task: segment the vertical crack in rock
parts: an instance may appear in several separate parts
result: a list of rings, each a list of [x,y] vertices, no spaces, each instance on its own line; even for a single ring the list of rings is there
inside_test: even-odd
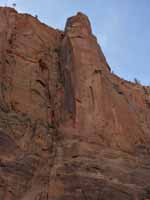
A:
[[[92,110],[96,109],[95,108],[95,101],[94,96],[93,89],[90,85],[89,90],[90,88],[90,92],[92,103]]]

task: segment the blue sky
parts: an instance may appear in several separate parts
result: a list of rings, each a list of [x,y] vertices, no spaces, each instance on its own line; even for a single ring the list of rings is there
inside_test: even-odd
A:
[[[150,0],[0,0],[0,5],[11,5],[14,1],[17,5],[17,10],[21,12],[26,12],[35,15],[37,14],[40,20],[49,25],[55,28],[64,29],[65,23],[67,18],[73,15],[79,11],[83,12],[88,15],[91,21],[94,34],[96,35],[111,68],[114,72],[125,79],[130,80],[136,78],[144,84],[150,84],[150,25]]]

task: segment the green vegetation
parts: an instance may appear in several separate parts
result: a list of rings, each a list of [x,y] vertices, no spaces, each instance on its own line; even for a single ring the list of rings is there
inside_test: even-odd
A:
[[[56,128],[54,124],[52,124],[48,123],[48,128],[55,129]]]
[[[134,83],[140,85],[141,85],[140,79],[139,81],[137,78],[134,78]]]

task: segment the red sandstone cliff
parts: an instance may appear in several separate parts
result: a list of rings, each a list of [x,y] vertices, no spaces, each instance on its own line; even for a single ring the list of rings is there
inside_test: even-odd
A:
[[[13,9],[0,7],[0,14],[0,135],[0,200],[97,200],[145,200],[150,198],[150,102],[150,88],[141,85],[128,82],[112,74],[100,47],[92,32],[89,20],[84,14],[80,13],[68,19],[64,32],[53,29],[40,22],[32,16],[25,14],[19,14]]]

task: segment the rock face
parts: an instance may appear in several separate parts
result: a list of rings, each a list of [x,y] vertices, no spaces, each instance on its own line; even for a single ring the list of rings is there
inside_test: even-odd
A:
[[[95,37],[92,32],[89,20],[84,14],[80,13],[68,19],[64,32],[50,28],[33,17],[26,14],[19,14],[13,9],[0,7],[0,14],[0,127],[0,200],[115,200],[146,200],[150,199],[150,104],[150,88],[123,80],[112,73],[109,66]]]

